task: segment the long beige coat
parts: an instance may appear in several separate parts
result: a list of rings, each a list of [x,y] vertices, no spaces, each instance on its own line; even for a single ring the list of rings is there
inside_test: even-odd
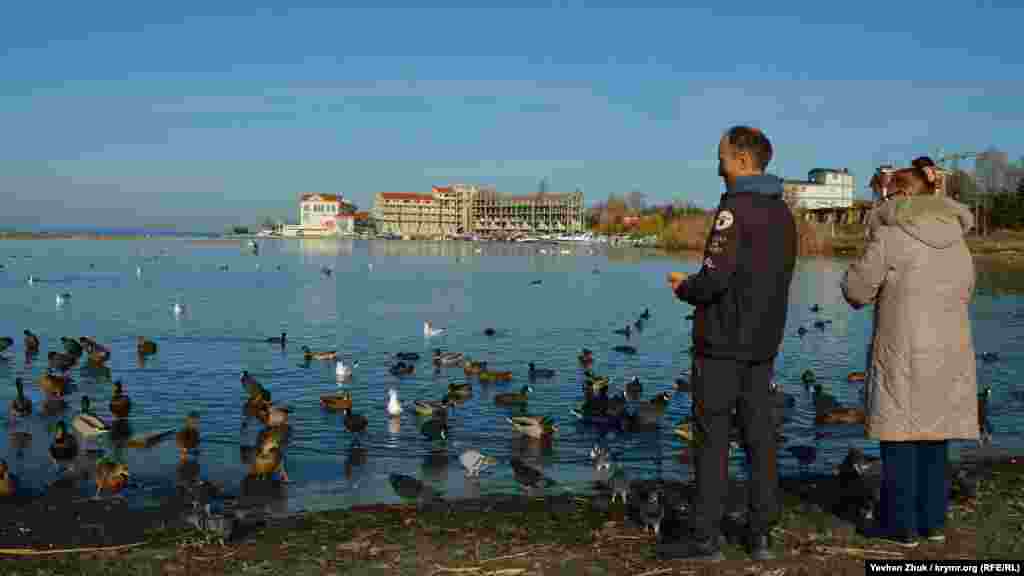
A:
[[[974,264],[962,235],[975,224],[968,208],[940,195],[891,199],[877,209],[869,234],[869,243],[863,256],[849,268],[841,284],[845,298],[855,308],[874,303],[874,326],[865,394],[866,436],[883,441],[912,441],[978,438],[976,363],[968,311],[975,284]]]

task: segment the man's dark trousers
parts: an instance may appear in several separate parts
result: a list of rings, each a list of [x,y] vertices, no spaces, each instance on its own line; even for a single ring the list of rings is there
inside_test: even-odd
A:
[[[696,481],[696,496],[692,509],[691,526],[697,539],[717,539],[720,534],[725,499],[729,492],[728,459],[733,406],[738,410],[750,471],[748,486],[749,528],[754,535],[767,532],[776,519],[778,482],[776,466],[775,405],[774,393],[770,390],[773,360],[754,363],[730,359],[696,357],[693,364],[691,383],[693,407],[692,412],[698,438],[693,453]]]

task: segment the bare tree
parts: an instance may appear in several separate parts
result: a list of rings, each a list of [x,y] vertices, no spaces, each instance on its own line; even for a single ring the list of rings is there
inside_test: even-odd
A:
[[[646,207],[646,197],[644,193],[639,190],[634,189],[625,196],[625,203],[626,209],[631,212],[640,212]]]

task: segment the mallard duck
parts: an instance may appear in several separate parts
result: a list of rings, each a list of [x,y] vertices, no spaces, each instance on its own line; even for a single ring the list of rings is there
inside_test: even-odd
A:
[[[344,426],[350,433],[357,434],[364,432],[367,428],[368,424],[368,419],[362,415],[354,413],[349,408],[344,410]]]
[[[803,337],[808,331],[806,327],[802,326],[798,327],[797,332],[798,336]]]
[[[109,360],[110,355],[109,351],[102,351],[97,349],[89,353],[87,357],[87,366],[94,368],[101,368],[105,367],[105,363]]]
[[[626,385],[625,389],[627,394],[631,396],[639,396],[642,392],[642,384],[637,376],[633,376],[633,377]]]
[[[810,311],[816,313],[820,312],[821,310],[821,306],[817,304],[815,304],[810,307]]]
[[[466,397],[472,395],[472,385],[469,383],[459,383],[451,382],[448,387],[448,394],[455,397]]]
[[[866,373],[862,371],[857,371],[849,373],[848,378],[848,382],[863,382],[866,378]]]
[[[603,389],[608,388],[610,381],[609,377],[605,376],[598,376],[588,371],[585,374],[585,387],[597,392]]]
[[[119,380],[113,383],[113,395],[110,401],[110,410],[113,415],[119,418],[123,418],[127,417],[130,411],[131,403],[130,399],[124,392],[122,381]]]
[[[654,396],[648,403],[663,412],[669,404],[673,396],[672,392],[665,391]]]
[[[275,344],[282,346],[282,347],[286,345],[287,337],[286,333],[283,331],[279,337],[270,337],[266,339],[266,343]]]
[[[254,401],[268,403],[272,400],[271,392],[265,388],[246,371],[242,371],[241,382],[249,397],[250,401]]]
[[[447,397],[439,401],[417,400],[414,401],[414,409],[417,414],[424,416],[428,416],[433,414],[437,411],[442,411],[447,409],[449,405],[449,401]]]
[[[497,331],[493,328],[488,327],[483,331],[484,335],[489,336],[495,336]]]
[[[7,350],[13,346],[14,342],[13,338],[7,337],[0,337],[0,354],[4,353]]]
[[[820,383],[814,385],[814,399],[815,409],[818,414],[828,412],[836,408],[840,407],[836,399],[831,395],[824,392],[823,387]]]
[[[588,349],[584,348],[581,353],[578,357],[578,361],[585,367],[586,367],[593,363],[593,356],[592,352]]]
[[[814,373],[811,369],[806,369],[803,373],[801,377],[803,384],[810,384],[816,382],[816,377]]]
[[[523,386],[520,392],[516,393],[504,393],[496,395],[494,398],[495,404],[506,405],[522,405],[528,403],[528,394],[534,390],[529,386]]]
[[[327,410],[338,411],[352,408],[352,397],[350,392],[342,392],[338,394],[320,396],[320,405]]]
[[[14,495],[17,490],[17,484],[16,479],[9,471],[7,460],[0,459],[0,497],[9,497]]]
[[[551,378],[555,376],[555,372],[553,369],[541,368],[537,368],[534,362],[528,362],[528,374],[530,379]]]
[[[32,410],[32,402],[24,393],[23,383],[21,378],[15,378],[16,396],[10,403],[10,414],[19,417],[25,417],[31,414]]]
[[[398,391],[393,388],[388,390],[388,396],[389,398],[386,407],[387,413],[393,418],[401,415],[403,408],[398,399]]]
[[[77,360],[74,356],[69,355],[54,351],[50,351],[47,356],[49,368],[59,370],[63,372],[67,371],[76,364]]]
[[[199,423],[199,413],[193,412],[186,417],[183,428],[176,433],[176,444],[180,451],[181,461],[187,460],[188,452],[194,450],[198,447],[200,442]]]
[[[97,489],[95,498],[98,498],[104,489],[115,494],[121,491],[127,483],[130,475],[126,464],[105,460],[101,460],[96,463],[95,478]]]
[[[86,439],[94,439],[99,436],[110,432],[110,428],[108,424],[91,412],[91,402],[88,396],[82,396],[80,413],[73,418],[72,423],[72,428]]]
[[[71,461],[75,459],[78,453],[78,445],[77,441],[73,435],[67,433],[65,421],[56,421],[54,439],[50,446],[49,453],[54,463]]]
[[[421,433],[426,437],[432,440],[440,440],[445,441],[448,437],[448,423],[446,410],[437,413],[437,417],[426,421],[421,427]]]
[[[512,378],[512,371],[485,371],[487,370],[479,372],[478,378],[482,381],[510,381]]]
[[[539,439],[549,437],[558,431],[558,426],[554,424],[554,421],[546,417],[526,416],[507,417],[507,420],[512,426],[514,430],[530,438]]]
[[[487,361],[481,361],[475,362],[467,358],[465,360],[463,365],[464,371],[467,376],[471,375],[478,374],[486,370],[487,365]]]
[[[30,354],[35,354],[39,352],[40,346],[40,341],[38,337],[29,330],[23,330],[24,338],[24,344],[26,352]]]
[[[290,411],[290,409],[284,406],[270,404],[263,413],[261,420],[264,425],[270,427],[287,427]]]
[[[406,376],[411,375],[415,373],[415,365],[407,363],[403,361],[399,361],[388,370],[392,375],[399,376]]]
[[[83,348],[81,344],[74,339],[67,337],[61,337],[60,339],[65,349],[66,353],[72,356],[79,357],[83,354]]]
[[[56,398],[63,398],[67,390],[69,378],[65,376],[60,376],[47,372],[40,376],[38,384],[41,389],[50,396]]]
[[[146,356],[157,354],[157,345],[156,343],[141,336],[137,337],[137,351],[139,355]]]
[[[826,412],[816,414],[815,421],[817,425],[838,424],[864,424],[866,421],[864,410],[860,408],[838,406]]]
[[[279,472],[282,482],[290,482],[283,462],[283,453],[281,449],[280,443],[276,437],[272,435],[265,438],[258,447],[254,457],[250,466],[250,475],[259,478],[265,478]]]
[[[408,362],[414,362],[420,360],[420,354],[413,352],[400,352],[395,354],[395,359],[402,360]]]
[[[337,351],[324,351],[314,352],[307,346],[304,345],[300,348],[303,352],[305,359],[310,360],[333,360],[337,358]]]
[[[637,353],[637,349],[635,347],[627,345],[620,345],[613,347],[613,350],[617,352],[629,355],[633,355]]]

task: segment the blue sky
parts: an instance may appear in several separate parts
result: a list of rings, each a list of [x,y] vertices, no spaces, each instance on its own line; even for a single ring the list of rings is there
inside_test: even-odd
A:
[[[588,203],[637,188],[657,203],[680,197],[713,207],[723,188],[715,172],[720,131],[737,122],[764,128],[777,147],[772,172],[799,179],[814,167],[849,167],[862,189],[875,166],[886,161],[905,163],[921,153],[999,147],[1016,159],[1024,154],[1024,55],[1019,38],[1024,19],[1020,2],[896,2],[685,2],[671,3],[524,2],[364,3],[251,2],[180,2],[16,3],[3,9],[0,42],[0,226],[170,224],[186,230],[221,230],[227,224],[260,222],[265,216],[293,216],[298,192],[341,192],[366,208],[377,191],[428,191],[431,184],[485,183],[516,194],[535,190],[542,176],[553,190],[584,189]]]

